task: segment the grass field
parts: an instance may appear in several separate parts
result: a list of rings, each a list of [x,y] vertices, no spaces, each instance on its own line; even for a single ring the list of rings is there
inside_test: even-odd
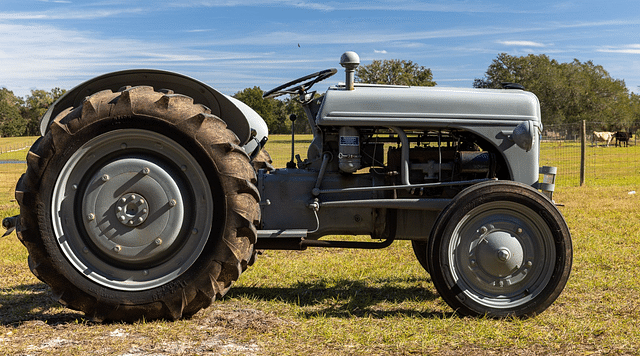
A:
[[[640,354],[640,214],[639,194],[630,194],[640,189],[639,157],[617,147],[595,150],[596,158],[606,153],[607,168],[617,172],[615,177],[591,179],[582,188],[560,175],[554,200],[565,205],[561,209],[571,229],[574,246],[574,263],[571,277],[562,295],[549,309],[535,318],[498,320],[459,317],[438,297],[429,276],[418,264],[407,241],[396,242],[389,248],[373,251],[310,249],[306,251],[266,251],[233,287],[225,298],[197,314],[191,320],[100,324],[88,322],[79,313],[66,309],[55,302],[47,286],[37,280],[29,271],[26,251],[14,234],[0,239],[0,355],[81,355],[88,354],[129,355],[374,355],[472,354],[485,355],[589,354],[600,355]],[[0,164],[0,209],[2,217],[17,214],[17,205],[12,199],[16,180],[26,168],[26,164]],[[267,147],[279,167],[289,160],[290,148],[287,137],[273,137]],[[561,174],[575,169],[572,159],[554,159],[553,145],[543,145],[542,161],[559,166]],[[307,137],[299,137],[296,151],[304,157]]]

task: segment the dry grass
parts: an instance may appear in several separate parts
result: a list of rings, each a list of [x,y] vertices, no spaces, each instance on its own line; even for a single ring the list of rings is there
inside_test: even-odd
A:
[[[572,231],[574,246],[574,265],[569,283],[560,297],[546,312],[532,319],[495,320],[459,317],[438,297],[428,275],[419,266],[407,242],[400,241],[386,249],[375,251],[309,249],[305,251],[266,251],[240,279],[225,298],[197,314],[191,320],[101,324],[86,322],[81,314],[64,308],[54,301],[47,286],[38,281],[28,270],[26,251],[13,234],[0,240],[0,354],[21,355],[97,354],[114,355],[337,355],[368,355],[477,354],[481,355],[594,354],[639,354],[640,344],[640,281],[640,194],[628,194],[640,190],[640,175],[632,172],[625,185],[591,185],[583,187],[559,186],[555,200],[566,205],[561,209]],[[0,205],[4,216],[16,213],[10,193],[25,165],[0,165]],[[288,149],[285,145],[284,161],[288,160]]]

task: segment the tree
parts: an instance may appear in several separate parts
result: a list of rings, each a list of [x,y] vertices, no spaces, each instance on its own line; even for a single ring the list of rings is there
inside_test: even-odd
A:
[[[56,87],[49,92],[42,90],[31,90],[31,95],[26,97],[24,105],[21,111],[22,116],[28,122],[27,127],[27,135],[39,135],[39,127],[40,119],[51,105],[61,96],[67,91]]]
[[[394,60],[374,60],[371,64],[359,66],[356,72],[356,81],[364,83],[377,84],[402,85],[419,86],[435,86],[437,82],[434,82],[431,70],[410,61],[393,59]]]
[[[279,100],[274,98],[262,98],[263,92],[258,86],[251,88],[247,88],[234,94],[233,97],[241,101],[250,107],[260,115],[266,121],[270,133],[277,134],[285,134],[291,132],[291,123],[288,116],[294,113],[297,117],[296,125],[296,133],[311,133],[308,122],[300,104],[296,99],[289,97],[283,100]]]
[[[26,120],[24,120],[20,114],[20,108],[23,102],[20,98],[15,96],[12,91],[2,87],[0,90],[0,134],[3,136],[16,136],[23,135],[26,131]]]
[[[281,101],[282,105],[280,109],[280,117],[285,118],[285,123],[288,127],[284,133],[290,133],[291,122],[289,119],[290,115],[292,114],[296,115],[295,129],[295,133],[303,134],[307,134],[311,133],[311,129],[307,117],[301,104],[294,96],[289,96]],[[320,95],[316,93],[315,98],[319,97]]]
[[[501,83],[512,82],[521,84],[528,90],[537,95],[540,101],[542,118],[545,124],[569,123],[578,122],[582,120],[602,122],[612,126],[631,121],[633,110],[630,109],[631,95],[625,85],[624,81],[613,79],[603,67],[590,61],[583,63],[576,59],[570,63],[559,63],[545,55],[529,55],[521,57],[517,57],[502,53],[491,63],[485,74],[485,78],[476,78],[473,85],[477,88],[501,88]]]
[[[280,103],[278,100],[271,98],[262,98],[263,92],[257,85],[252,88],[246,88],[232,96],[249,106],[261,116],[266,122],[270,132],[275,133],[286,130],[284,123],[284,119],[279,117],[279,109]]]

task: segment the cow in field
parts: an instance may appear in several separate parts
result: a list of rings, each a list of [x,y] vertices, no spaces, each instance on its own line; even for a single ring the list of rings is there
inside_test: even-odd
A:
[[[624,147],[628,147],[628,142],[631,137],[632,139],[632,134],[629,132],[623,132],[617,131],[614,136],[616,140],[615,146],[618,147],[619,144],[621,148],[624,143]]]
[[[614,138],[616,133],[612,132],[605,132],[607,131],[600,132],[594,131],[592,140],[595,144],[597,148],[599,142],[605,142],[606,146],[608,147],[610,143]]]

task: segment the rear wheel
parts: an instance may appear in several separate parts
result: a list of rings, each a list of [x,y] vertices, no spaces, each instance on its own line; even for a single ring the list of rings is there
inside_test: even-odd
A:
[[[523,184],[509,181],[479,183],[459,193],[439,217],[434,227],[429,245],[429,263],[432,280],[443,299],[458,312],[464,315],[499,317],[514,316],[530,316],[542,312],[558,297],[568,280],[572,261],[572,248],[569,230],[562,216],[553,203],[537,191]]]
[[[19,181],[16,193],[22,212],[18,235],[30,252],[30,266],[35,275],[48,284],[61,302],[71,308],[85,312],[89,318],[96,320],[174,319],[193,314],[227,291],[251,259],[256,238],[255,224],[259,221],[258,195],[255,185],[255,173],[236,137],[223,122],[185,96],[159,93],[148,87],[135,87],[119,92],[100,92],[87,99],[80,107],[63,112],[54,121],[48,133],[37,141],[28,155],[28,170]]]

